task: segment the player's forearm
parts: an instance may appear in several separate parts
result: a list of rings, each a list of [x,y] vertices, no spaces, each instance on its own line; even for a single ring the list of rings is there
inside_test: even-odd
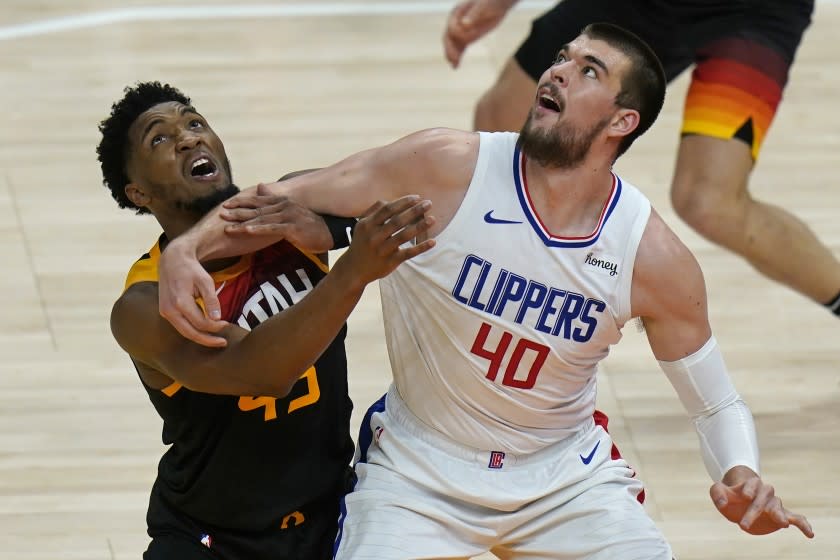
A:
[[[408,151],[422,152],[422,146],[400,140],[393,144],[356,153],[332,165],[282,181],[266,185],[272,194],[286,196],[316,213],[345,217],[359,217],[378,200],[393,200],[407,194],[417,193],[418,177],[425,175],[417,170],[429,170],[410,161],[404,154]]]
[[[340,258],[332,271],[302,300],[263,323],[220,353],[216,368],[219,373],[237,377],[239,381],[264,388],[262,394],[281,397],[286,395],[304,372],[313,364],[337,335],[361,297],[366,285],[351,268],[343,265]]]
[[[364,188],[366,174],[362,167],[367,156],[363,153],[354,155],[330,167],[321,169],[287,180],[266,185],[273,195],[287,196],[296,202],[316,213],[347,217],[359,217],[379,197],[372,184],[368,183],[369,189]]]
[[[281,234],[274,236],[269,235],[251,236],[230,236],[225,231],[225,226],[231,224],[220,216],[221,207],[217,207],[210,212],[189,230],[172,241],[167,248],[167,252],[176,252],[196,258],[202,262],[214,259],[247,254],[271,245],[283,239]]]
[[[200,262],[227,257],[249,254],[269,246],[284,239],[283,234],[252,236],[229,236],[224,233],[224,223],[216,230],[209,230],[206,234],[202,233],[195,242],[195,254]]]
[[[744,466],[757,473],[759,468],[759,453],[753,419],[748,407],[741,399],[730,378],[722,355],[715,339],[711,337],[698,351],[680,360],[668,362],[660,361],[660,366],[666,374],[695,425],[705,466],[713,480],[721,480],[733,467]]]
[[[741,399],[737,399],[713,413],[702,415],[694,419],[695,427],[699,438],[702,457],[708,473],[714,481],[722,480],[728,474],[742,472],[742,468],[754,473],[759,472],[760,456],[753,417],[748,407]]]

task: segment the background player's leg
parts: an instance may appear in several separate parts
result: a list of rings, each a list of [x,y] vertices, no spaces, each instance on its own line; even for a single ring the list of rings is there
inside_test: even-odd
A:
[[[507,62],[493,86],[484,93],[476,104],[474,116],[474,129],[481,131],[516,131],[520,130],[534,101],[534,94],[536,90],[536,81],[522,69],[516,59],[512,57]]]
[[[826,304],[838,296],[840,289],[840,262],[803,222],[785,209],[753,199],[748,189],[750,172],[780,101],[797,45],[809,21],[809,14],[792,8],[790,13],[753,14],[741,30],[708,42],[696,51],[698,60],[686,100],[681,142],[671,192],[672,202],[677,213],[702,236],[742,256],[761,273],[820,303]]]
[[[807,225],[785,209],[754,199],[748,189],[748,180],[753,164],[749,146],[740,140],[732,139],[727,140],[703,136],[686,136],[681,141],[672,188],[672,200],[677,213],[699,233],[708,239],[744,257],[761,273],[772,279],[782,283],[820,303],[827,303],[840,292],[840,262],[825,245],[821,243]]]

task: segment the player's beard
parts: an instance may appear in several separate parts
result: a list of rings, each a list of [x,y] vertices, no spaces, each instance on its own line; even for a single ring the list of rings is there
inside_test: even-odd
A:
[[[179,201],[177,204],[179,208],[194,215],[199,219],[204,216],[217,206],[240,192],[240,190],[235,184],[231,183],[221,189],[189,201]]]
[[[240,189],[232,182],[223,188],[215,191],[204,196],[188,201],[179,201],[176,203],[178,208],[186,211],[194,215],[199,219],[203,217],[218,205],[239,193]],[[232,171],[229,159],[225,156],[223,164],[227,173],[227,177],[232,181]]]
[[[533,108],[521,130],[517,143],[524,154],[546,168],[570,169],[579,165],[585,158],[595,138],[609,123],[609,117],[604,118],[588,130],[582,132],[570,124],[560,121],[548,130],[535,130],[533,125],[534,113]]]

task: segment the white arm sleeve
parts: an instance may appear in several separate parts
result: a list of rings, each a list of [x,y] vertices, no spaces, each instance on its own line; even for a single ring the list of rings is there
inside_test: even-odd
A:
[[[713,480],[719,481],[728,470],[735,466],[746,466],[759,474],[759,455],[756,433],[752,415],[732,384],[716,339],[712,337],[697,352],[680,360],[671,362],[659,361],[660,366],[675,389],[682,403],[692,419],[699,437],[702,455],[707,470]]]

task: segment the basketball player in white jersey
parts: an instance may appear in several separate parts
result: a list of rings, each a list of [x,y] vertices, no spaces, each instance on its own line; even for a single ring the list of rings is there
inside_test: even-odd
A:
[[[710,493],[719,512],[748,532],[762,535],[794,524],[809,538],[814,534],[805,518],[786,509],[759,475],[759,457],[752,415],[732,384],[708,321],[704,280],[696,260],[634,186],[611,172],[612,163],[654,122],[664,100],[665,79],[657,58],[643,42],[618,27],[595,23],[563,48],[539,82],[531,115],[521,134],[428,130],[412,134],[388,146],[356,154],[333,166],[259,191],[288,195],[319,212],[353,216],[375,201],[415,193],[431,201],[436,221],[428,231],[437,247],[399,266],[380,286],[394,383],[364,419],[357,452],[358,483],[343,505],[335,556],[344,559],[466,558],[490,551],[501,558],[672,559],[670,547],[636,499],[643,487],[625,461],[611,457],[611,437],[593,422],[597,365],[620,338],[622,327],[635,316],[642,319],[653,352],[696,425],[705,464],[714,482]],[[184,332],[215,329],[213,291],[197,261],[235,251],[232,231],[262,234],[269,243],[276,220],[270,215],[274,198],[249,192],[225,204],[226,208],[169,244],[161,268],[162,313]],[[189,301],[193,293],[202,293],[211,318],[203,317]]]

